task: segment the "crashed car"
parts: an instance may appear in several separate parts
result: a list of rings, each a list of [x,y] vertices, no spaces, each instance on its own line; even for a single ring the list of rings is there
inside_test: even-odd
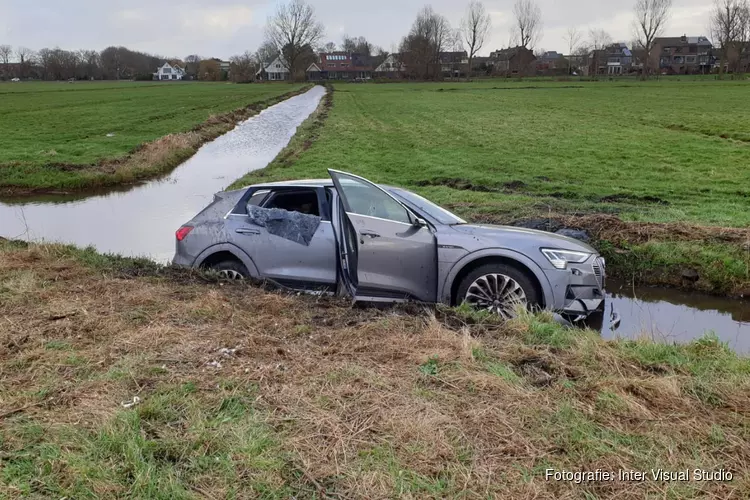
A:
[[[384,302],[409,300],[454,305],[464,303],[509,318],[518,312],[518,305],[545,308],[579,320],[604,309],[605,260],[588,244],[564,236],[524,228],[471,224],[424,198],[405,189],[376,184],[358,176],[329,169],[331,179],[286,181],[262,184],[216,194],[213,203],[176,231],[176,252],[173,264],[195,268],[213,268],[229,279],[253,278],[272,281],[295,290],[325,291],[353,297],[358,302]]]

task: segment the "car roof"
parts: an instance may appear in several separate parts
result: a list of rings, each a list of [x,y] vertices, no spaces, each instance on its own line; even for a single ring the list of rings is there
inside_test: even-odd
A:
[[[290,180],[256,184],[249,186],[254,188],[261,187],[322,187],[333,186],[332,180],[330,179],[310,179]]]
[[[266,183],[256,184],[246,187],[259,188],[284,187],[333,187],[333,180],[329,178],[327,179],[305,179],[281,181]],[[389,191],[394,190],[405,190],[405,189],[388,185],[378,184],[380,187]]]

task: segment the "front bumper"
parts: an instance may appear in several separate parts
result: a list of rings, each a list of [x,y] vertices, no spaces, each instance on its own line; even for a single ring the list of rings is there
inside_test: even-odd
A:
[[[548,274],[553,288],[554,303],[550,305],[553,310],[567,316],[574,317],[586,317],[595,312],[603,310],[605,295],[604,291],[605,275],[605,264],[604,259],[598,256],[594,256],[582,264],[572,264],[563,270],[557,270]]]
[[[604,294],[603,290],[599,288],[599,285],[569,285],[566,292],[565,302],[562,311],[563,313],[571,315],[582,315],[587,316],[592,313],[603,309],[604,303]]]

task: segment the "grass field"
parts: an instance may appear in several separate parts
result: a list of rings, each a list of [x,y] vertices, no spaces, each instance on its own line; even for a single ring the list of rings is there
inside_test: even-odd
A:
[[[87,82],[74,84],[60,83],[0,84],[0,189],[67,189],[130,179],[118,179],[131,165],[122,166],[122,161],[140,146],[168,135],[188,132],[210,119],[255,104],[268,102],[288,92],[300,89],[302,85],[238,85],[223,83],[182,83]],[[138,166],[146,175],[148,170],[158,173],[180,161],[200,142],[226,131],[226,126],[220,126],[201,137],[183,138],[161,146],[160,155],[143,159]],[[178,149],[176,157],[169,156]]]
[[[159,267],[150,262],[104,257],[90,250],[0,242],[0,498],[189,498],[748,498],[750,494],[750,405],[750,360],[738,357],[710,337],[681,347],[642,341],[603,341],[596,333],[559,327],[546,316],[526,316],[502,326],[486,316],[455,309],[353,310],[348,303],[322,297],[290,296],[239,283],[218,283],[215,276]],[[731,472],[733,481],[661,481],[657,480],[572,482],[544,480],[546,468],[573,471],[720,469]]]
[[[506,223],[529,217],[567,217],[566,222],[592,229],[600,247],[625,277],[637,275],[650,282],[680,285],[682,269],[698,269],[702,278],[693,286],[717,293],[750,296],[750,128],[749,82],[722,82],[705,79],[613,82],[523,82],[496,80],[471,83],[449,83],[370,85],[336,84],[332,106],[326,119],[308,122],[299,138],[267,169],[249,174],[234,186],[261,180],[326,176],[326,168],[345,169],[379,182],[406,186],[473,220]],[[695,225],[738,228],[734,230],[704,229]],[[603,213],[603,218],[579,218]]]

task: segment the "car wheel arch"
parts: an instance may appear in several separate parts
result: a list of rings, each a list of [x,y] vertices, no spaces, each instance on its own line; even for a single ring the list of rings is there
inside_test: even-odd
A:
[[[519,253],[511,250],[498,249],[476,252],[466,256],[454,265],[447,277],[443,293],[443,301],[453,305],[457,303],[457,290],[464,277],[479,267],[487,264],[498,263],[512,266],[527,275],[532,281],[537,289],[539,297],[544,301],[540,306],[545,307],[552,302],[552,293],[549,281],[539,267],[531,260]]]
[[[196,259],[193,267],[201,268],[223,260],[232,259],[236,260],[242,263],[248,271],[251,277],[258,278],[259,274],[257,268],[251,258],[243,251],[239,248],[230,244],[218,244],[205,249]]]

